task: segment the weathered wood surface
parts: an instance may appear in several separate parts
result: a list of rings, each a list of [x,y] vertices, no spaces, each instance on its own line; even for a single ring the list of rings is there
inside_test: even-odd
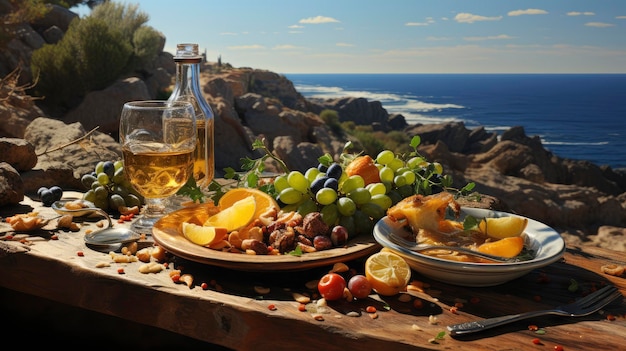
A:
[[[397,296],[380,299],[375,294],[368,301],[331,303],[332,313],[324,315],[324,321],[315,320],[311,313],[299,311],[291,292],[309,292],[304,283],[321,277],[330,267],[291,272],[245,273],[173,258],[171,265],[193,275],[195,284],[192,288],[172,282],[167,270],[156,274],[143,274],[138,271],[143,262],[121,264],[111,263],[110,267],[96,268],[99,262],[110,262],[109,254],[88,249],[83,242],[84,230],[94,229],[96,220],[86,221],[81,232],[56,232],[59,240],[52,240],[48,232],[31,233],[23,244],[18,240],[0,240],[0,286],[19,292],[30,294],[89,310],[164,329],[200,340],[238,350],[286,349],[311,350],[347,350],[432,350],[465,348],[487,350],[530,349],[533,338],[539,338],[546,347],[561,345],[567,350],[620,349],[626,336],[626,303],[622,302],[608,307],[604,313],[581,318],[543,317],[537,320],[529,320],[463,339],[455,339],[446,334],[437,344],[429,342],[448,325],[482,318],[546,308],[570,302],[592,288],[605,284],[614,284],[626,293],[626,279],[602,274],[599,267],[610,262],[626,265],[624,253],[593,247],[568,247],[563,260],[511,282],[496,287],[472,288],[452,286],[423,278],[416,273],[412,277],[430,285],[424,293],[412,292],[413,298],[423,299],[424,307],[416,310],[410,303],[400,303]],[[37,202],[26,199],[21,206],[0,210],[3,217],[35,209],[52,218],[55,214],[50,208],[41,208]],[[360,317],[349,317],[346,312],[363,310],[366,305],[378,306],[378,318],[372,319],[363,311]],[[346,262],[352,268],[362,272],[363,260]],[[530,323],[546,330],[543,336],[527,329]],[[270,293],[260,297],[253,286],[269,287]],[[576,292],[567,291],[573,279],[580,286]],[[450,313],[450,307],[460,303],[458,314]],[[7,229],[7,223],[0,224],[0,238]],[[612,322],[606,318],[607,312],[617,316]],[[210,284],[207,291],[200,287],[202,281]],[[390,305],[392,310],[385,311],[383,301]],[[437,318],[435,325],[428,320],[431,315]],[[269,304],[275,305],[275,311],[268,308]],[[123,267],[124,275],[117,272]]]

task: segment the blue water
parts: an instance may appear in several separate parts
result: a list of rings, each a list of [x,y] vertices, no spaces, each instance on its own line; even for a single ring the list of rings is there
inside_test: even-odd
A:
[[[499,133],[513,126],[523,126],[527,136],[539,136],[544,147],[562,158],[587,160],[599,165],[608,165],[614,168],[626,168],[626,74],[285,74],[304,97],[331,98],[352,96],[365,98],[370,101],[380,101],[388,113],[401,113],[409,124],[422,123],[438,123],[450,121],[463,121],[468,129],[483,125],[488,131]]]

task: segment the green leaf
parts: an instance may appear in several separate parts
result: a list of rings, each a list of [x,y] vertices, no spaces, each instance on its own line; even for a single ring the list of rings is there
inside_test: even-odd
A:
[[[466,216],[463,222],[463,226],[464,230],[470,230],[475,228],[478,226],[479,220],[472,216],[468,215],[469,216]]]
[[[262,140],[256,139],[255,140],[252,144],[253,151],[260,148],[265,149],[265,146]]]
[[[201,189],[197,185],[194,178],[190,177],[183,187],[177,191],[177,195],[187,196],[193,200],[194,202],[198,201],[202,203],[204,202],[204,195]]]
[[[435,339],[440,340],[441,340],[445,337],[446,333],[445,331],[441,331],[443,332],[439,332],[436,336]]]
[[[419,135],[414,135],[416,136],[413,136],[410,142],[410,146],[415,149],[420,145],[421,141],[421,139]]]
[[[329,165],[333,163],[334,160],[330,154],[326,153],[318,158],[318,162],[323,165],[328,167]]]
[[[233,168],[229,167],[228,167],[224,169],[225,171],[224,179],[237,179],[238,176],[236,172]]]
[[[288,252],[289,255],[301,257],[300,256],[303,254],[302,249],[298,244],[293,251]]]

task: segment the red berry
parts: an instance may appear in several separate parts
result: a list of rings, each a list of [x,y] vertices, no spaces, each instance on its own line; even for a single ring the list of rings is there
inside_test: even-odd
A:
[[[369,280],[363,275],[355,275],[350,278],[347,286],[349,290],[355,298],[359,299],[363,299],[368,297],[371,293],[372,288]]]

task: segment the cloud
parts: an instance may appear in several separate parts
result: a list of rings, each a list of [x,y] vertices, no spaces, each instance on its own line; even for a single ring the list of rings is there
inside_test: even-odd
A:
[[[317,17],[311,17],[302,19],[297,23],[308,24],[315,24],[334,23],[339,23],[341,22],[331,17],[319,16],[315,16]]]
[[[341,47],[354,47],[354,45],[349,43],[348,43],[339,42],[335,44],[336,46]]]
[[[572,12],[567,12],[566,16],[582,16],[580,15],[588,16],[592,16],[596,14],[594,12],[590,12],[588,11],[584,12],[570,11]]]
[[[254,45],[250,45],[234,46],[229,46],[228,48],[232,50],[250,50],[261,49],[265,49],[265,47],[261,45],[255,44]]]
[[[454,19],[459,23],[472,23],[480,21],[497,21],[502,19],[502,16],[492,17],[488,17],[476,15],[468,13],[460,13],[456,15]]]
[[[614,18],[619,19],[626,19],[626,16],[617,16]]]
[[[527,9],[525,10],[516,10],[508,12],[508,16],[512,16],[529,15],[539,15],[548,14],[548,12],[544,10],[538,9]]]
[[[237,33],[233,32],[222,32],[218,34],[221,35],[234,35],[232,36],[238,35]]]
[[[298,47],[298,46],[288,44],[285,44],[281,45],[277,45],[273,47],[273,49],[278,50],[290,50],[299,49],[303,49],[302,47]]]
[[[513,39],[515,38],[508,35],[502,34],[500,35],[495,36],[477,37],[464,37],[464,40],[469,41],[474,41],[493,40],[508,40]]]
[[[614,26],[613,24],[600,22],[589,22],[585,23],[585,26],[591,27],[595,27],[600,28],[610,27]]]
[[[428,17],[425,22],[409,22],[405,23],[405,26],[427,26],[436,22],[431,18],[433,17]]]
[[[288,26],[288,28],[293,29],[297,29],[304,28],[304,26],[296,25],[292,25]]]
[[[436,37],[430,36],[425,39],[428,41],[445,41],[452,40],[452,38],[448,37]]]

